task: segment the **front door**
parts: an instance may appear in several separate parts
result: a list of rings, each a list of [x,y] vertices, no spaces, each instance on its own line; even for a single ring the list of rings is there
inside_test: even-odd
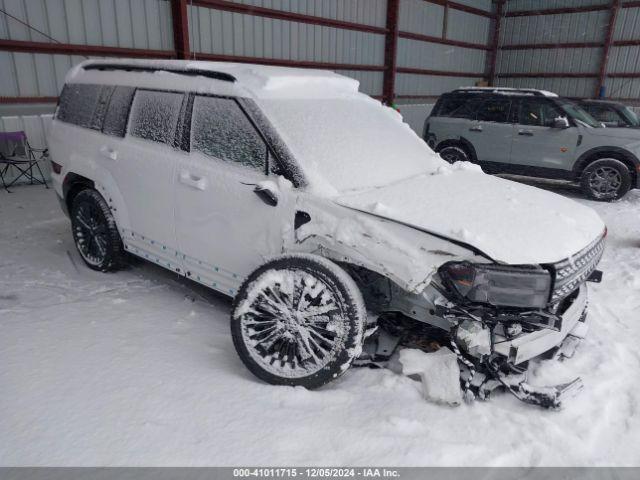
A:
[[[540,175],[546,175],[545,169],[552,169],[571,170],[579,134],[577,126],[571,126],[567,128],[553,128],[555,118],[568,116],[547,98],[533,97],[520,100],[511,155],[511,163],[516,171],[520,168],[525,175],[528,169],[535,174],[538,167]]]
[[[267,174],[269,158],[267,145],[235,99],[229,98],[196,95],[193,104],[190,153],[179,162],[174,178],[176,201],[175,216],[177,236],[186,275],[190,278],[227,294],[234,295],[243,279],[270,257],[281,253],[287,225],[293,222],[294,189],[280,188],[276,205],[256,192],[256,185],[272,180],[271,185],[278,191],[276,178]]]
[[[470,123],[466,136],[472,144],[476,152],[477,158],[480,163],[487,162],[505,164],[509,162],[512,147],[513,133],[513,126],[510,115],[512,101],[508,97],[492,96],[480,104],[476,112],[475,120]]]

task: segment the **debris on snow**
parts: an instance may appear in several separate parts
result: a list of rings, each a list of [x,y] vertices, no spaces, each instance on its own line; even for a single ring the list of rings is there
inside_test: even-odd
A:
[[[435,403],[456,406],[462,404],[462,392],[460,386],[460,371],[456,354],[449,349],[445,347],[435,352],[428,353],[418,349],[402,349],[399,353],[399,360],[402,365],[402,373],[408,376],[417,375],[421,378],[423,396],[427,400]]]

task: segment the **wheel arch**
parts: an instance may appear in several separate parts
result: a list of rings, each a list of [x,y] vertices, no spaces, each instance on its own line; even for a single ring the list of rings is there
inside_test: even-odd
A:
[[[72,200],[81,190],[89,188],[98,191],[104,198],[109,206],[119,228],[130,228],[128,212],[127,213],[126,205],[118,187],[111,175],[99,169],[102,179],[92,178],[79,172],[70,171],[65,177],[62,185],[64,204],[68,212],[70,212]]]
[[[74,198],[79,192],[85,189],[95,189],[95,184],[93,180],[70,171],[65,177],[63,181],[63,196],[67,212],[71,212],[71,206]]]
[[[627,150],[617,147],[604,146],[593,148],[582,154],[574,164],[573,173],[576,180],[580,179],[584,170],[593,162],[599,159],[606,158],[612,158],[620,161],[628,167],[632,178],[632,189],[637,185],[638,175],[638,170],[640,167],[640,160],[633,154]]]

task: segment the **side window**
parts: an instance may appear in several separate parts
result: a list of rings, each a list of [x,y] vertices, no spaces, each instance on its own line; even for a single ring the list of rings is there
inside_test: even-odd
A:
[[[265,170],[267,146],[234,99],[196,96],[193,108],[193,118],[191,128],[191,150],[200,152],[206,155],[263,171]]]
[[[509,99],[497,98],[490,98],[482,103],[478,109],[476,117],[478,121],[482,121],[506,123],[509,123],[509,114],[511,101]]]
[[[598,106],[589,106],[588,108],[584,108],[599,122],[614,123],[622,122],[620,117],[617,112],[612,109],[606,107]]]
[[[558,108],[548,101],[537,99],[523,99],[520,105],[518,116],[518,123],[523,125],[538,126],[552,126],[555,118],[565,116]]]
[[[83,84],[66,84],[61,94],[56,116],[58,120],[87,128],[100,129],[102,117],[98,116],[94,121],[94,115],[101,100],[101,94],[103,87],[99,85]]]
[[[135,92],[135,88],[118,86],[112,92],[104,120],[102,128],[103,133],[120,137],[124,137],[131,103]]]
[[[131,109],[129,128],[129,135],[143,139],[171,145],[173,142],[184,96],[184,94],[160,91],[137,90]]]
[[[441,116],[453,118],[460,118],[473,119],[474,115],[474,111],[477,106],[477,99],[459,96],[451,96],[453,97],[444,98],[438,110],[437,116]]]

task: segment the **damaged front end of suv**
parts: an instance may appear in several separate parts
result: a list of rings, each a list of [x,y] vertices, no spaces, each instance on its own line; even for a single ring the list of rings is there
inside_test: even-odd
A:
[[[431,352],[444,346],[448,347],[457,355],[461,372],[460,381],[465,399],[487,399],[496,388],[505,389],[522,401],[546,408],[559,408],[564,398],[582,389],[581,378],[558,385],[539,387],[527,383],[527,369],[530,360],[541,358],[570,358],[587,331],[587,282],[600,282],[603,274],[596,268],[604,250],[606,233],[571,258],[552,264],[515,266],[464,261],[451,261],[441,265],[422,295],[405,295],[393,288],[385,289],[380,282],[374,290],[369,286],[368,293],[386,299],[384,310],[399,312],[395,315],[382,314],[379,323],[381,328],[371,337],[358,363],[384,366],[400,345]],[[415,314],[419,311],[428,313],[421,318]]]

